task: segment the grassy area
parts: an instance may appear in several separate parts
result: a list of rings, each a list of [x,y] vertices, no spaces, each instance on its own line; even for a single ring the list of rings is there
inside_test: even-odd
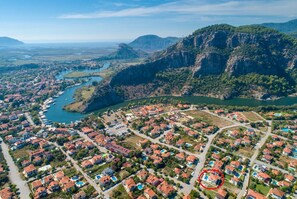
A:
[[[72,103],[65,106],[64,109],[68,111],[80,112],[78,111],[80,111],[82,106],[83,106],[83,103],[89,99],[90,99],[93,94],[95,90],[95,87],[93,86],[87,86],[89,87],[84,87],[80,89],[77,90],[75,94],[76,101]]]
[[[120,171],[119,175],[121,179],[124,179],[130,175],[130,173],[125,170],[121,170],[123,171]]]
[[[94,73],[95,76],[101,76],[103,78],[107,78],[111,76],[115,73],[114,71],[110,69],[106,69],[106,70],[99,72]]]
[[[88,73],[83,72],[79,71],[73,71],[75,72],[71,72],[65,75],[64,78],[76,78],[87,77],[91,75]]]
[[[227,192],[238,194],[240,190],[238,189],[240,188],[238,188],[232,184],[230,184],[228,180],[226,181],[225,182],[223,186],[223,188],[227,189],[229,191]]]
[[[229,180],[233,177],[231,175],[225,174],[225,179],[227,180]]]
[[[12,152],[14,158],[17,159],[25,157],[29,157],[29,153],[31,150],[30,146],[28,146],[24,147],[24,148],[13,151]]]
[[[54,161],[50,162],[50,164],[52,167],[53,168],[57,168],[67,165],[66,161]]]
[[[204,120],[205,121],[212,125],[218,126],[220,128],[227,126],[232,125],[232,123],[226,120],[216,116],[210,114],[203,111],[188,111],[185,113],[195,118]]]
[[[243,112],[242,114],[249,120],[252,122],[257,121],[262,121],[263,119],[263,118],[253,112]]]
[[[214,199],[216,196],[216,192],[210,190],[206,190],[204,191],[208,197],[209,195],[211,199]]]
[[[87,169],[87,172],[91,172],[90,176],[93,178],[98,174],[99,174],[105,169],[109,167],[110,165],[106,163],[107,164],[100,165],[96,165],[89,169]]]
[[[126,191],[122,184],[120,184],[116,189],[112,191],[111,198],[116,199],[129,199],[131,198]]]
[[[267,132],[268,131],[268,127],[266,126],[264,127],[259,127],[258,129],[264,132]]]
[[[66,176],[70,176],[71,177],[77,175],[77,170],[74,168],[66,168],[68,169],[64,169],[63,171]]]
[[[251,147],[243,147],[245,148],[240,148],[238,151],[238,153],[248,157],[251,157],[253,155],[254,151]]]
[[[75,112],[79,111],[83,104],[82,100],[81,102],[75,102],[65,106],[64,109],[71,112],[71,111]]]
[[[87,100],[91,97],[95,90],[95,87],[93,86],[89,86],[91,87],[86,87],[82,89],[81,95],[84,100]]]
[[[141,147],[136,144],[141,140],[143,140],[143,138],[135,135],[133,135],[128,137],[122,142],[124,143],[130,147],[134,149],[141,149]]]
[[[256,187],[256,191],[263,194],[263,195],[267,195],[269,191],[271,188],[272,187],[266,186],[265,186],[257,184]]]

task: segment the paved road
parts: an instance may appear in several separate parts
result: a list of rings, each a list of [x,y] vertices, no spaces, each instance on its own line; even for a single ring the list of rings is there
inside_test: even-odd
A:
[[[5,144],[1,139],[1,145],[4,157],[5,158],[10,171],[9,172],[9,178],[11,182],[12,183],[16,185],[19,190],[21,199],[30,199],[29,194],[31,193],[28,186],[26,181],[21,178],[18,169],[19,168],[15,165],[13,160],[9,153],[9,149],[7,144]]]
[[[259,165],[263,165],[267,167],[272,169],[276,169],[282,172],[283,173],[289,174],[294,176],[297,177],[297,176],[296,172],[295,174],[293,174],[286,170],[280,168],[276,166],[274,166],[270,164],[268,164],[264,162],[257,160],[256,159],[254,163],[255,163]]]
[[[154,143],[156,143],[167,146],[168,148],[172,148],[184,152],[189,155],[194,155],[199,158],[199,162],[195,169],[194,175],[191,179],[189,185],[181,182],[173,178],[172,179],[176,182],[180,183],[183,187],[181,191],[185,194],[190,194],[191,190],[195,189],[194,184],[204,166],[205,162],[205,158],[206,154],[211,146],[217,147],[224,151],[227,151],[216,146],[212,144],[214,138],[218,134],[224,130],[224,129],[233,127],[240,126],[247,128],[252,129],[257,132],[261,131],[260,130],[252,127],[245,123],[241,123],[225,117],[220,116],[207,110],[202,110],[205,112],[231,122],[232,122],[232,125],[225,127],[221,128],[219,131],[212,135],[207,136],[208,138],[208,142],[202,154],[197,155],[179,148],[163,143],[159,142],[159,139],[154,139],[143,134],[141,134],[137,131],[132,130],[135,134],[139,136],[147,139]],[[258,115],[265,121],[269,123],[268,129],[264,137],[262,137],[258,144],[255,147],[255,151],[251,158],[245,156],[240,154],[234,154],[242,157],[250,159],[250,169],[255,163],[265,165],[270,168],[274,168],[279,170],[285,173],[289,172],[274,166],[269,165],[256,159],[259,153],[259,149],[264,145],[269,136],[273,135],[271,129],[272,121],[265,120],[263,117],[256,113]],[[247,173],[241,190],[236,199],[241,199],[245,194],[249,184],[250,177],[250,173]],[[180,127],[185,125],[179,124]],[[203,194],[203,198],[207,198]],[[192,106],[191,109],[195,109]],[[182,111],[176,111],[179,112],[184,112]],[[286,138],[283,139],[287,140]],[[183,110],[186,111],[188,110]]]
[[[108,150],[105,148],[98,145],[95,141],[90,138],[85,134],[79,131],[78,130],[78,134],[81,135],[79,136],[85,139],[86,140],[90,141],[91,142],[96,146],[97,146],[97,147],[100,151],[104,153],[108,153]]]
[[[242,126],[243,125],[239,123],[233,124],[236,122],[232,121],[231,120],[232,124],[233,125],[231,125],[221,128],[214,134],[206,136],[208,139],[208,141],[203,152],[200,154],[195,154],[190,152],[165,143],[162,143],[157,139],[152,138],[143,134],[140,134],[139,132],[132,129],[130,130],[133,132],[137,135],[144,138],[149,140],[154,143],[158,143],[158,144],[166,146],[169,148],[175,149],[179,151],[183,152],[188,155],[192,155],[196,156],[199,160],[198,164],[197,165],[194,170],[194,174],[190,181],[190,183],[189,185],[176,180],[177,179],[171,178],[175,181],[178,182],[183,185],[182,193],[183,192],[184,194],[188,194],[192,191],[191,190],[195,189],[194,185],[196,180],[198,177],[202,169],[204,168],[205,160],[206,153],[207,153],[212,143],[215,136],[224,130],[228,128],[230,128],[238,126]],[[179,123],[177,124],[180,126],[185,127],[185,126]],[[201,191],[200,194],[203,196],[201,197],[205,197]]]
[[[139,131],[134,130],[130,128],[130,130],[138,136],[148,140],[152,142],[152,143],[156,143],[167,147],[173,149],[177,150],[181,152],[183,152],[188,155],[193,155],[197,157],[200,155],[193,153],[192,153],[181,148],[178,148],[174,146],[164,143],[161,142],[157,139],[152,138],[148,136],[147,136],[144,134],[139,133]]]
[[[206,157],[207,152],[208,152],[210,147],[212,144],[214,138],[220,133],[224,130],[228,128],[231,128],[237,126],[237,124],[232,124],[234,125],[227,126],[219,129],[215,134],[210,135],[206,136],[208,137],[208,141],[205,147],[205,148],[201,154],[199,154],[199,162],[196,167],[194,174],[190,181],[190,184],[193,188],[196,181],[198,177],[205,165]],[[192,191],[190,190],[185,190],[185,193],[188,194]]]
[[[269,120],[270,127],[269,125],[268,130],[265,135],[256,146],[255,148],[256,150],[253,155],[250,159],[250,168],[249,172],[246,176],[241,190],[237,196],[237,199],[241,199],[246,193],[249,183],[250,177],[250,173],[251,169],[254,164],[259,153],[259,149],[263,146],[268,138],[271,134],[271,126],[272,122],[270,121]]]
[[[99,185],[96,184],[94,180],[89,177],[77,163],[77,161],[76,161],[63,150],[62,147],[55,143],[50,143],[53,144],[61,150],[63,154],[67,156],[67,157],[72,163],[76,170],[78,170],[84,177],[88,182],[88,183],[94,187],[97,192],[101,195],[104,195],[104,198],[109,198],[109,196],[104,194],[104,193],[99,186]]]

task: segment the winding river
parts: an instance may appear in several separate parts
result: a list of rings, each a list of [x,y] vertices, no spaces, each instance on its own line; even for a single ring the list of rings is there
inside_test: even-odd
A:
[[[68,124],[76,121],[81,119],[87,115],[85,114],[70,112],[63,110],[64,106],[73,102],[74,102],[73,96],[77,88],[90,85],[94,81],[100,82],[103,78],[96,76],[93,77],[87,78],[88,80],[87,82],[80,85],[75,86],[67,88],[62,95],[55,99],[55,104],[51,104],[50,108],[48,110],[45,115],[49,121],[63,123]],[[262,101],[257,100],[253,99],[241,98],[236,98],[228,100],[221,100],[216,98],[196,96],[187,96],[183,97],[164,97],[167,98],[173,98],[181,101],[190,103],[195,104],[213,104],[220,105],[243,106],[247,106],[252,107],[273,105],[278,106],[287,106],[297,104],[297,97],[287,97],[276,100]],[[139,101],[144,100],[142,99],[138,100],[134,100],[128,101],[109,107],[111,109],[116,109],[127,105],[130,103],[136,103]],[[93,70],[88,69],[86,70],[79,70],[85,72],[99,72],[109,67],[110,63],[105,63],[103,67],[99,69]],[[68,70],[62,72],[55,77],[58,79],[63,79],[66,74],[67,74],[73,71]],[[107,110],[107,108],[104,109],[97,111],[100,112]],[[152,99],[157,99],[161,97],[149,98]]]
[[[54,103],[51,104],[50,107],[45,114],[47,120],[54,122],[64,123],[68,124],[76,121],[81,119],[86,116],[85,115],[80,113],[70,112],[63,110],[63,107],[70,103],[74,102],[75,99],[73,97],[75,93],[76,90],[85,86],[91,85],[93,81],[101,82],[102,78],[98,76],[94,76],[92,77],[84,78],[82,79],[87,79],[88,81],[82,84],[73,86],[66,89],[63,94],[56,98],[55,99]],[[108,68],[110,65],[110,63],[105,63],[103,67],[99,69],[83,69],[78,71],[89,73],[95,72],[99,72],[103,70]],[[73,70],[66,70],[59,73],[56,77],[56,79],[59,80],[63,79],[65,75],[71,72],[73,72]]]

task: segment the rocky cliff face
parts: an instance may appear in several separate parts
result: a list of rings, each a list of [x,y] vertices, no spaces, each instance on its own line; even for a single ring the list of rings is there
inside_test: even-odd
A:
[[[90,110],[113,104],[126,99],[133,99],[144,95],[140,89],[136,89],[141,85],[150,84],[150,91],[146,96],[159,95],[164,95],[173,94],[173,89],[175,94],[189,93],[192,95],[205,95],[194,86],[197,85],[203,85],[203,81],[210,76],[216,76],[227,75],[237,77],[255,73],[261,75],[273,75],[283,77],[288,74],[287,70],[293,70],[297,68],[296,42],[295,40],[276,31],[266,28],[258,26],[251,26],[235,27],[227,25],[215,25],[198,30],[191,35],[185,38],[176,44],[161,52],[156,54],[147,60],[145,64],[129,67],[116,74],[110,81],[108,89],[104,86],[97,89],[97,94],[90,101],[87,106],[86,110]],[[177,89],[172,83],[182,75],[184,77]],[[187,76],[181,74],[179,69],[185,69],[192,72]],[[210,89],[213,93],[207,93],[215,96],[220,96],[218,89]],[[228,90],[228,96],[232,93],[240,93],[240,91],[235,92],[231,86]],[[258,88],[258,84],[244,89]],[[176,93],[176,90],[180,90],[180,93]]]
[[[97,86],[95,93],[92,97],[88,102],[86,106],[84,107],[82,111],[84,112],[88,112],[96,109],[105,107],[122,102],[124,100],[117,94],[116,94],[114,90],[108,83],[105,82],[98,87]]]

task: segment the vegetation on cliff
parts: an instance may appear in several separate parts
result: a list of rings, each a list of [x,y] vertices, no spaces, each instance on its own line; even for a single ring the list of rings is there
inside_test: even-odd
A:
[[[296,67],[297,69],[296,39],[272,29],[256,25],[236,27],[224,24],[210,26],[196,31],[191,35],[183,39],[176,44],[158,53],[151,57],[143,64],[128,67],[118,72],[109,80],[105,82],[104,86],[100,85],[96,90],[94,95],[86,104],[85,110],[90,110],[117,103],[124,100],[154,96],[175,95],[203,95],[219,97],[224,99],[237,96],[242,96],[263,99],[270,97],[281,97],[296,92]],[[107,103],[106,99],[107,95],[109,100]]]

